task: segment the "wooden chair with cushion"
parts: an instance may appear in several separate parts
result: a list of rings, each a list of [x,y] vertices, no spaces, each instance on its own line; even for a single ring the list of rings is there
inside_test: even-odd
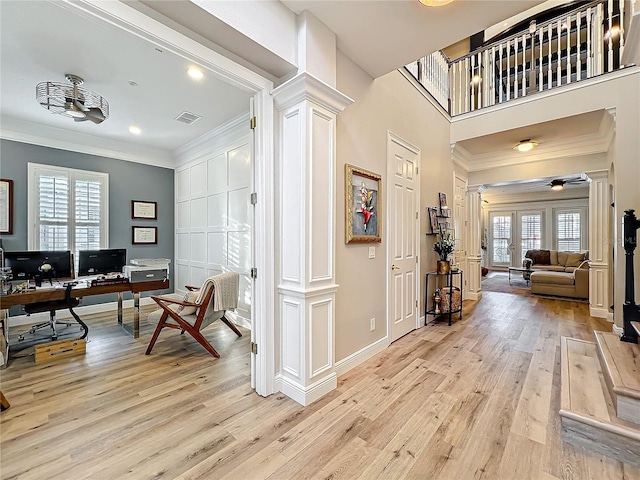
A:
[[[186,286],[188,293],[183,297],[179,295],[152,296],[153,300],[159,305],[160,309],[153,312],[149,315],[149,320],[154,322],[157,318],[158,323],[145,354],[150,354],[160,333],[163,328],[180,329],[182,334],[186,331],[211,354],[219,359],[219,354],[201,333],[202,329],[219,319],[227,325],[239,338],[243,335],[225,316],[226,311],[237,308],[239,285],[239,276],[235,271],[209,277],[201,287]]]

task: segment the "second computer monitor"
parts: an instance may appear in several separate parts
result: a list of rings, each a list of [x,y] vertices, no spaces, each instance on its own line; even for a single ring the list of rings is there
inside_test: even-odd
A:
[[[126,264],[126,249],[103,249],[99,250],[79,250],[78,277],[89,276],[101,274],[118,273],[122,272],[123,268]]]

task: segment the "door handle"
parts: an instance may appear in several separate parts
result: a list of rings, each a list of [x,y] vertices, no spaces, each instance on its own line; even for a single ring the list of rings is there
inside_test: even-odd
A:
[[[392,265],[391,268],[393,270],[398,270],[401,268],[395,265]]]

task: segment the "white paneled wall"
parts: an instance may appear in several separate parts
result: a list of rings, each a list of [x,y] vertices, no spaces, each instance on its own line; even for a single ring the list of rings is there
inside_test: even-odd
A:
[[[214,146],[203,144],[196,152],[188,156],[193,159],[176,168],[176,290],[183,292],[185,285],[200,285],[209,276],[228,271],[237,271],[240,275],[240,298],[235,320],[248,327],[251,319],[251,284],[253,207],[250,200],[252,190],[253,172],[250,138],[245,125],[226,133],[228,139],[215,138],[210,141]]]

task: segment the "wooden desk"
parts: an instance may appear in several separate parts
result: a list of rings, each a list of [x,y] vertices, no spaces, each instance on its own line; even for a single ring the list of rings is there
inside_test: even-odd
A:
[[[169,279],[163,281],[159,280],[124,284],[99,286],[91,287],[80,283],[71,289],[71,298],[79,298],[87,296],[116,293],[118,294],[117,305],[117,316],[119,325],[128,333],[135,338],[139,338],[139,326],[140,310],[139,301],[141,292],[169,289]],[[8,338],[9,329],[8,322],[8,309],[13,306],[65,299],[65,288],[55,286],[50,288],[41,288],[24,292],[0,296],[0,321],[2,325],[2,334],[0,338],[0,352],[4,357],[6,367],[8,360],[9,349]],[[122,304],[124,292],[132,292],[134,297],[134,315],[132,327],[123,322]]]

